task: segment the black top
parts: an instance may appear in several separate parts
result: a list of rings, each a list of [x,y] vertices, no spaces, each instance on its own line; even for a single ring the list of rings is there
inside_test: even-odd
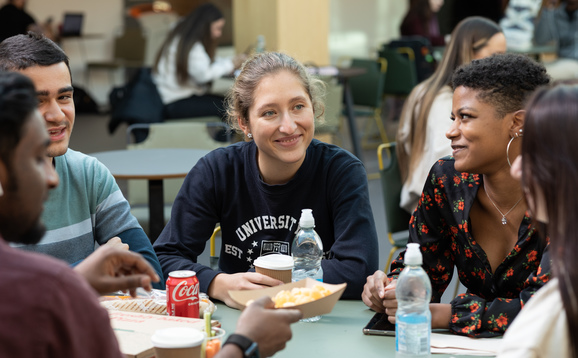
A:
[[[453,157],[441,158],[432,168],[417,207],[410,221],[410,242],[419,243],[423,258],[423,268],[427,272],[432,284],[432,302],[440,302],[441,297],[452,277],[456,266],[460,281],[467,289],[467,293],[459,295],[451,301],[452,311],[450,330],[455,333],[473,336],[485,337],[503,334],[522,307],[550,278],[550,261],[547,241],[542,240],[537,234],[527,213],[519,225],[518,240],[514,248],[493,273],[484,249],[476,242],[470,230],[472,224],[469,215],[479,188],[483,185],[482,176],[477,174],[461,173],[455,170]],[[403,268],[404,252],[392,263],[390,277],[397,277]]]
[[[20,34],[26,34],[30,25],[35,24],[35,20],[26,12],[22,9],[20,9],[11,4],[7,4],[0,9],[0,42],[7,38]]]

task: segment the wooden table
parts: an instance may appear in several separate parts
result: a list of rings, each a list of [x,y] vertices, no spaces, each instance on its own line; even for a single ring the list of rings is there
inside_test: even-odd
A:
[[[92,153],[91,156],[95,157],[107,167],[116,179],[143,179],[148,180],[150,225],[149,236],[152,243],[158,238],[165,225],[164,212],[163,183],[164,179],[185,177],[198,160],[204,156],[210,151],[195,149],[150,149],[120,150]]]
[[[395,357],[395,337],[363,335],[362,330],[375,313],[365,306],[362,301],[354,301],[340,300],[336,305],[331,313],[322,317],[318,322],[310,323],[299,322],[292,325],[293,338],[287,344],[285,349],[277,353],[274,357],[380,357],[384,358]],[[213,314],[213,318],[219,320],[227,335],[234,332],[240,311],[228,307],[219,303],[217,311]],[[472,357],[463,355],[456,355],[434,354],[431,358],[454,357]]]

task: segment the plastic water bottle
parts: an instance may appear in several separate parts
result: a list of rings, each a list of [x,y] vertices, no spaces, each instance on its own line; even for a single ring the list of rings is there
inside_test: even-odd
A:
[[[396,297],[398,304],[396,316],[396,357],[401,358],[430,357],[431,317],[431,313],[429,309],[432,288],[429,278],[421,266],[422,264],[422,255],[419,248],[419,244],[415,243],[408,243],[404,261],[405,267],[399,276],[396,286]]]
[[[257,38],[257,43],[255,48],[255,52],[257,53],[261,53],[265,52],[265,39],[264,35],[258,35]]]
[[[293,282],[299,281],[308,277],[318,281],[323,282],[323,271],[321,265],[321,261],[323,257],[323,245],[319,235],[314,231],[315,223],[311,209],[302,209],[302,212],[299,223],[299,229],[292,244],[291,250],[294,263],[292,278]],[[301,320],[304,322],[311,322],[318,321],[321,317],[318,316]]]

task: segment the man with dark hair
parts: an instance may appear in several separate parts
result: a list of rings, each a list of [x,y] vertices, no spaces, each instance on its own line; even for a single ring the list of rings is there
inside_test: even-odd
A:
[[[50,142],[42,117],[36,109],[36,94],[32,82],[24,76],[14,73],[0,73],[0,278],[0,316],[2,320],[0,327],[0,357],[41,357],[52,351],[53,357],[121,357],[107,314],[100,306],[95,293],[86,282],[66,265],[52,258],[11,248],[5,242],[13,242],[31,244],[38,242],[44,234],[44,227],[41,222],[42,204],[48,190],[57,186],[58,178],[51,163],[45,155]],[[142,286],[150,290],[150,281],[159,279],[150,265],[139,255],[112,247],[106,247],[98,250],[76,268],[78,273],[87,274],[95,289],[105,292]]]
[[[71,264],[76,264],[94,251],[95,245],[119,245],[143,255],[155,269],[158,275],[162,277],[162,270],[148,238],[134,216],[130,212],[130,207],[108,169],[94,158],[68,148],[69,141],[75,118],[72,80],[67,56],[55,43],[41,35],[30,32],[26,35],[17,35],[0,42],[0,70],[19,72],[29,77],[34,83],[38,100],[38,108],[46,123],[50,141],[47,151],[53,165],[61,180],[61,185],[49,193],[42,219],[47,227],[46,235],[38,244],[29,246],[19,245],[23,249],[45,253],[61,259]],[[162,289],[165,285],[161,282],[155,286]]]
[[[159,280],[152,267],[138,254],[110,246],[101,247],[75,267],[75,272],[63,263],[50,257],[11,248],[6,242],[33,244],[42,238],[44,227],[40,220],[43,202],[49,191],[58,185],[58,176],[46,153],[51,144],[43,119],[36,109],[36,93],[32,82],[21,74],[0,72],[0,278],[0,318],[0,357],[36,358],[47,357],[122,358],[121,353],[105,309],[100,306],[93,288],[100,294],[128,288],[134,296],[136,286],[151,290],[151,282]],[[271,299],[263,298],[247,307],[239,319],[235,336],[240,339],[224,345],[218,357],[244,357],[243,350],[233,342],[256,342],[262,356],[269,356],[282,349],[291,337],[290,324],[302,318],[298,310],[274,310]]]

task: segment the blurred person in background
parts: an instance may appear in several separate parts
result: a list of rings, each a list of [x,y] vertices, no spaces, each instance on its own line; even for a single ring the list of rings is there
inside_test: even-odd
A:
[[[555,80],[560,80],[574,78],[578,78],[578,0],[543,0],[542,7],[538,16],[535,21],[534,34],[534,42],[539,45],[555,42],[557,46],[558,59],[545,63],[546,68],[551,77]]]
[[[247,55],[241,54],[231,58],[216,58],[216,51],[219,39],[222,35],[225,20],[222,13],[214,4],[207,3],[201,5],[177,23],[160,48],[153,66],[153,79],[156,84],[165,107],[164,114],[165,119],[217,116],[224,120],[226,116],[223,96],[209,93],[213,81],[226,75],[231,75],[235,69],[239,68]]]
[[[429,171],[431,167],[438,159],[451,154],[452,150],[449,141],[445,134],[451,123],[448,119],[451,112],[452,102],[451,78],[454,71],[461,65],[468,63],[474,59],[478,59],[497,53],[502,53],[506,51],[506,40],[499,26],[491,20],[480,17],[471,17],[462,21],[452,33],[451,39],[437,68],[432,76],[415,87],[408,97],[402,111],[396,139],[397,143],[397,152],[403,183],[400,206],[411,214],[416,207]]]
[[[37,24],[34,18],[25,10],[26,0],[8,0],[6,4],[0,9],[0,42],[7,38],[20,34],[26,34],[28,31],[32,31],[46,35],[49,38],[54,39],[53,32],[51,27],[52,19],[50,18],[42,25]]]
[[[409,5],[409,9],[400,27],[400,32],[402,36],[410,36],[417,35],[422,36],[428,39],[432,46],[442,46],[445,44],[444,37],[440,32],[437,14],[444,3],[444,0],[410,0]]]

